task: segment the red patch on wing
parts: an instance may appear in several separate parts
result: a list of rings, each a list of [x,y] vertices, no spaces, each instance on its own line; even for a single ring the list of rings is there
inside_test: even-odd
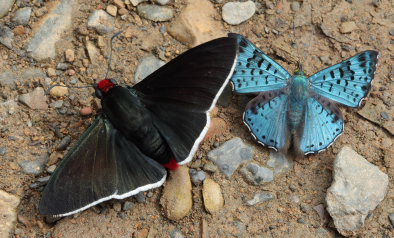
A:
[[[99,82],[97,86],[102,92],[107,93],[110,89],[114,87],[116,85],[109,79],[104,79]]]
[[[179,166],[179,165],[175,159],[174,156],[168,163],[164,164],[162,164],[162,166],[170,170],[176,170]]]

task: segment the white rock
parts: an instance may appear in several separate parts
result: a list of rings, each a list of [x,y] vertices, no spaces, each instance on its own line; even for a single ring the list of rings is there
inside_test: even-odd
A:
[[[16,0],[1,0],[0,3],[0,18],[1,18],[7,15],[9,11],[13,5],[15,1]]]
[[[17,218],[17,214],[16,209],[20,202],[20,198],[14,195],[8,193],[2,190],[0,190],[0,237],[2,238],[11,237],[11,232],[14,228],[14,223],[16,222]]]
[[[250,1],[245,1],[247,2],[229,2],[224,5],[222,9],[222,14],[223,20],[232,25],[237,25],[251,18],[254,14],[256,10],[256,7],[254,2]]]
[[[26,8],[21,8],[17,10],[12,20],[13,20],[13,22],[19,25],[28,25],[30,17],[32,12],[32,8],[28,7],[24,7]]]
[[[356,231],[364,225],[365,218],[376,208],[385,197],[388,187],[388,176],[349,147],[344,146],[338,154],[334,164],[334,176],[332,186],[328,189],[326,197],[327,209],[334,221],[334,225],[342,235],[354,235]]]
[[[71,27],[72,19],[72,14],[74,10],[74,4],[75,0],[62,0],[46,15],[44,21],[40,21],[35,24],[40,24],[32,39],[28,42],[27,50],[35,60],[43,60],[49,58],[55,58],[56,54],[55,45],[61,38],[66,31]]]

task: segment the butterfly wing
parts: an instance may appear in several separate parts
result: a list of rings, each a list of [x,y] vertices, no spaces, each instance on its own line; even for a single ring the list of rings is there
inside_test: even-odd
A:
[[[275,90],[286,87],[291,76],[285,69],[265,54],[251,42],[241,35],[230,33],[229,36],[237,39],[239,46],[239,53],[237,65],[231,80],[235,93],[251,93]]]
[[[261,94],[255,99],[250,102],[254,105],[249,104],[243,115],[244,122],[248,127],[252,134],[258,142],[269,147],[278,150],[282,149],[288,144],[289,133],[287,125],[287,119],[288,95],[281,93],[277,93],[269,95],[269,91]]]
[[[178,163],[182,164],[191,160],[200,143],[204,137],[209,127],[209,112],[214,106],[218,98],[228,82],[231,75],[234,69],[237,56],[237,43],[235,39],[226,37],[210,41],[187,51],[163,66],[133,87],[139,92],[141,100],[152,115],[154,124],[165,139],[172,151]]]
[[[299,138],[299,149],[306,154],[319,152],[324,150],[332,144],[336,139],[336,138],[342,134],[344,124],[340,110],[335,103],[321,96],[316,97],[311,97],[307,99],[305,111],[305,120],[302,134]]]
[[[371,83],[375,74],[378,55],[377,51],[368,50],[361,53],[342,62],[321,71],[313,75],[309,79],[311,86],[311,90],[316,93],[330,99],[350,107],[358,107],[363,99],[368,93],[371,87]]]
[[[134,144],[123,137],[121,133],[113,127],[109,121],[100,116],[94,122],[83,135],[74,147],[69,151],[51,177],[43,192],[43,195],[39,205],[40,213],[44,215],[59,216],[67,216],[84,210],[101,202],[114,198],[121,199],[161,185],[165,181],[166,171],[160,164],[142,154]]]

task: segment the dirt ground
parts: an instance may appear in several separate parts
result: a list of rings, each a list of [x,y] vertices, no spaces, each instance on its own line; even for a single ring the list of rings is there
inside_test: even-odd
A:
[[[146,203],[137,203],[133,197],[120,201],[110,201],[97,208],[47,224],[37,209],[42,190],[29,187],[40,177],[48,175],[45,171],[37,176],[25,174],[17,162],[24,160],[33,160],[42,155],[48,154],[51,162],[58,161],[65,152],[55,151],[60,139],[58,133],[71,136],[73,145],[95,116],[82,117],[79,112],[82,107],[91,106],[97,112],[99,101],[93,97],[93,88],[71,89],[64,99],[64,109],[60,114],[59,109],[33,110],[19,103],[15,103],[12,114],[5,113],[0,116],[0,147],[6,148],[6,153],[0,157],[0,189],[22,198],[18,210],[18,221],[14,237],[144,237],[147,232],[154,237],[168,237],[177,228],[186,237],[202,237],[202,223],[206,223],[204,230],[211,237],[340,237],[333,226],[332,220],[321,218],[312,207],[325,203],[326,190],[332,183],[332,167],[336,154],[344,145],[348,145],[390,176],[390,182],[387,196],[366,221],[358,237],[394,237],[394,231],[387,214],[394,213],[394,189],[392,180],[394,176],[393,135],[389,130],[360,116],[355,109],[342,108],[345,122],[345,132],[328,150],[296,161],[292,170],[277,177],[268,185],[254,186],[247,183],[238,171],[228,180],[219,171],[209,175],[221,186],[226,206],[214,216],[206,212],[202,203],[201,186],[193,186],[193,208],[190,215],[177,222],[171,221],[165,217],[159,202],[163,188],[154,189]],[[311,74],[354,55],[363,50],[372,49],[380,51],[379,63],[371,92],[364,103],[372,103],[389,112],[394,109],[394,3],[390,0],[327,1],[313,0],[300,1],[302,7],[297,11],[290,10],[291,1],[262,1],[256,1],[257,13],[246,22],[235,26],[228,25],[220,18],[214,20],[220,21],[227,31],[243,34],[289,71],[293,72],[297,61],[302,62],[305,70]],[[71,76],[66,74],[51,78],[52,82],[68,82],[77,77],[80,85],[86,85],[104,77],[109,49],[105,47],[101,49],[100,64],[84,66],[82,60],[87,58],[84,41],[88,38],[97,42],[98,34],[86,28],[88,15],[94,10],[105,7],[110,1],[78,0],[78,9],[74,9],[73,29],[66,33],[57,49],[56,59],[39,62],[31,61],[0,45],[0,73],[10,71],[18,75],[31,68],[40,68],[45,72],[64,60],[64,49],[75,48],[76,60],[73,65],[77,75]],[[171,23],[156,23],[142,19],[138,27],[134,21],[136,13],[130,10],[130,17],[125,21],[117,17],[115,25],[118,30],[123,30],[130,26],[135,26],[132,39],[121,36],[115,41],[110,76],[123,84],[134,84],[133,76],[140,58],[148,54],[153,54],[167,61],[188,48],[166,33],[162,34],[159,29]],[[189,166],[200,167],[208,162],[206,154],[211,149],[233,137],[240,137],[255,148],[254,160],[263,165],[268,161],[270,150],[256,143],[243,124],[241,118],[245,99],[233,94],[229,107],[219,107],[218,116],[225,120],[230,129],[224,134],[203,142],[194,160]],[[45,85],[42,79],[28,80],[18,79],[17,87],[2,87],[0,91],[0,109],[9,111],[5,103],[17,99],[18,95],[32,91],[35,87]],[[244,201],[252,199],[255,193],[269,191],[277,195],[275,200],[254,206],[247,206]],[[16,35],[14,44],[22,50],[32,33]],[[341,22],[354,21],[358,27],[347,34],[340,33]],[[178,14],[187,6],[183,0],[173,0],[169,5]],[[116,211],[113,207],[130,200],[135,204],[129,211]],[[220,16],[221,8],[228,0],[212,1]],[[33,12],[52,1],[34,1],[42,4],[32,4]],[[37,14],[32,14],[31,25],[40,20]],[[10,20],[9,16],[0,19],[0,23],[6,23]],[[160,54],[160,47],[165,47],[165,55]],[[49,104],[58,99],[48,98]],[[392,118],[385,123],[394,124]]]

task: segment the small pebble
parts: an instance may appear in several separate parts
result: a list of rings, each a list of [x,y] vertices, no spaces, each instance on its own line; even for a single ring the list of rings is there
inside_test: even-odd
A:
[[[65,58],[67,62],[73,62],[75,59],[75,53],[73,49],[67,49],[65,52]]]
[[[139,193],[134,196],[136,199],[138,203],[145,203],[146,201],[146,197],[144,193],[145,192],[141,192]]]
[[[389,33],[391,36],[394,36],[394,28],[390,30]]]
[[[47,168],[47,172],[51,174],[55,171],[56,167],[56,165],[52,165]]]
[[[171,232],[170,237],[173,238],[184,238],[184,236],[180,230],[176,229],[175,229]]]
[[[160,6],[149,4],[141,4],[143,5],[138,5],[137,10],[139,15],[149,20],[151,20],[156,22],[169,21],[172,17],[173,19],[174,14],[172,9],[168,7]]]
[[[128,14],[128,10],[125,8],[120,8],[118,12],[119,14],[119,15],[123,16],[127,14]]]
[[[3,156],[5,155],[7,151],[5,147],[0,147],[0,155]]]
[[[66,87],[60,86],[57,86],[53,87],[50,91],[50,95],[54,97],[62,97],[68,94],[68,88]]]
[[[117,14],[117,7],[113,5],[108,5],[106,9],[107,12],[111,15],[115,17]]]
[[[264,193],[260,193],[256,194],[252,200],[248,200],[246,203],[248,204],[246,205],[252,206],[268,201],[272,200],[276,198],[275,195],[272,194],[267,192],[262,192]]]
[[[56,100],[56,101],[51,103],[49,106],[52,108],[53,108],[57,109],[62,107],[64,102],[63,100]]]
[[[47,74],[50,78],[51,77],[57,76],[56,70],[53,68],[48,68],[47,70]]]
[[[307,213],[310,209],[310,208],[307,204],[301,203],[300,206],[300,210],[305,213]]]
[[[93,111],[91,107],[85,107],[80,110],[80,114],[83,116],[86,116],[92,114]]]
[[[389,121],[387,120],[391,120],[390,119],[389,115],[385,112],[381,112],[381,117],[386,120]]]
[[[189,171],[191,178],[192,182],[194,185],[198,185],[202,183],[205,180],[206,176],[205,172],[203,171],[198,171],[195,169],[190,169]]]
[[[57,146],[56,150],[58,151],[62,151],[66,149],[69,145],[71,142],[71,137],[69,136],[65,136],[60,142]]]
[[[295,10],[295,12],[300,10],[300,3],[297,1],[293,1],[291,4],[291,8],[294,12]]]
[[[69,68],[69,64],[65,63],[58,63],[57,67],[56,68],[56,69],[60,70],[64,70],[63,71],[68,69]]]
[[[122,208],[121,203],[117,202],[116,201],[113,205],[113,209],[117,212],[120,212]]]
[[[123,205],[123,211],[128,211],[133,208],[134,205],[135,204],[129,201],[126,201]]]

